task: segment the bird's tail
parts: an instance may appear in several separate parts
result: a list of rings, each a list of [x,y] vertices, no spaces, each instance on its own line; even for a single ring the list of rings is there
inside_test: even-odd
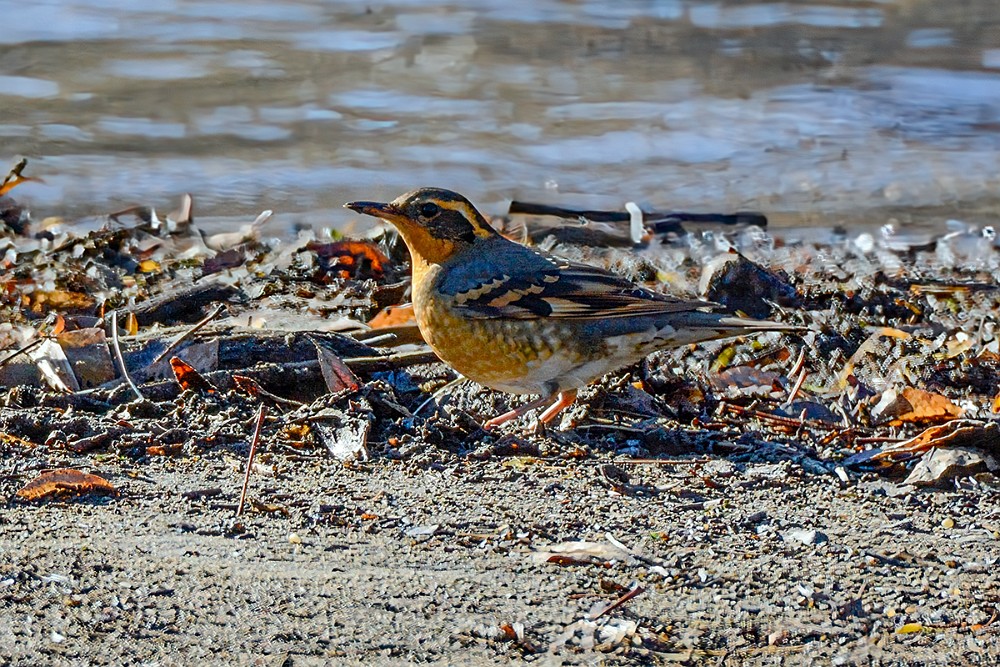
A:
[[[713,340],[766,332],[797,332],[806,331],[805,327],[773,321],[745,318],[717,313],[694,310],[682,313],[673,313],[662,330],[660,347],[687,345]]]

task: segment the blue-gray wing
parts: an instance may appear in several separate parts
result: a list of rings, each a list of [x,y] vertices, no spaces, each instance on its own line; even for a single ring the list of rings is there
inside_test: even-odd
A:
[[[660,315],[702,309],[714,305],[704,301],[680,299],[648,290],[603,269],[562,259],[499,238],[488,242],[501,246],[493,249],[473,249],[477,254],[455,263],[441,278],[438,289],[454,298],[456,306],[468,317],[525,319],[544,318],[619,318]]]

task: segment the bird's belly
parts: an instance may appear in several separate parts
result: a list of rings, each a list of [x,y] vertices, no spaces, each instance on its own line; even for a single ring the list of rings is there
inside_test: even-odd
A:
[[[424,308],[416,308],[417,321],[424,338],[443,361],[471,380],[491,388],[511,393],[526,394],[545,394],[581,387],[609,372],[638,361],[644,354],[638,351],[635,336],[621,336],[597,340],[580,337],[579,332],[559,321],[472,319],[456,317],[445,308]]]
[[[427,342],[443,361],[469,379],[492,388],[513,393],[544,393],[551,390],[545,385],[558,376],[558,368],[553,366],[553,360],[558,360],[565,352],[555,353],[560,343],[552,333],[525,327],[523,322],[484,319],[472,320],[450,316],[446,311],[435,309],[423,309],[417,317],[421,332]]]

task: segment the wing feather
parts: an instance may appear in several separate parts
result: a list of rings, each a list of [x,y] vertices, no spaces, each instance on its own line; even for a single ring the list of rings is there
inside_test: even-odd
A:
[[[495,254],[490,265],[464,264],[462,272],[446,277],[441,286],[443,291],[454,295],[456,306],[469,317],[487,319],[503,318],[524,319],[549,318],[619,318],[660,315],[708,308],[714,304],[698,300],[687,300],[656,293],[600,268],[556,258],[516,244],[510,244],[508,253],[500,260]]]

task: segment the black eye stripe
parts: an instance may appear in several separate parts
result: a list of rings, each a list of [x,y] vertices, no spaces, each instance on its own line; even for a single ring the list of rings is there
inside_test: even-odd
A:
[[[433,218],[439,214],[441,210],[439,206],[432,202],[426,202],[420,206],[419,211],[421,217],[428,218]]]

